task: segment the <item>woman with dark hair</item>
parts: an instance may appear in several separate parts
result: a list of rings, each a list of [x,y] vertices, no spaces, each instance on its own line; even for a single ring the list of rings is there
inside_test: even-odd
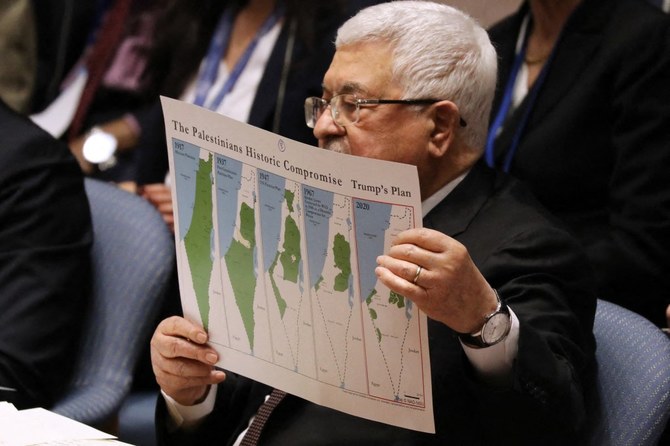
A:
[[[171,0],[157,28],[158,32],[148,66],[147,77],[161,94],[197,104],[234,118],[305,143],[316,144],[311,130],[304,125],[303,106],[306,96],[321,96],[321,78],[327,69],[334,50],[334,33],[340,24],[360,8],[378,2],[355,0],[339,0],[327,2],[304,2],[293,0],[201,1]],[[168,187],[163,183],[168,167],[163,118],[157,103],[151,111],[138,117],[141,133],[137,183],[141,186],[139,192],[161,211],[167,224],[172,226],[172,205]]]
[[[163,94],[173,97],[181,95],[203,60],[207,55],[207,51],[218,25],[225,20],[221,17],[225,11],[233,11],[234,23],[238,28],[240,42],[233,41],[237,36],[231,34],[229,45],[243,46],[243,41],[256,31],[260,23],[271,14],[276,7],[280,13],[283,32],[278,44],[290,37],[299,41],[298,45],[314,55],[318,47],[331,46],[334,31],[343,18],[352,14],[364,3],[339,0],[325,3],[294,0],[234,0],[230,1],[206,0],[196,3],[183,0],[169,0],[166,10],[155,29],[160,30],[155,37],[154,49],[150,58],[148,76]],[[230,50],[223,57],[234,59],[235,54]],[[287,29],[286,24],[293,28]]]
[[[304,120],[304,100],[310,96],[322,96],[321,82],[334,52],[334,40],[336,29],[359,9],[380,2],[372,0],[337,0],[326,2],[308,2],[297,0],[240,0],[236,1],[206,0],[195,2],[191,0],[167,0],[168,4],[158,22],[146,74],[148,83],[156,88],[155,93],[199,104],[239,120],[301,142],[316,145],[316,140]],[[164,182],[168,169],[168,164],[163,115],[157,98],[154,106],[137,116],[139,135],[137,175],[138,193],[159,209],[167,225],[173,230],[173,209],[170,189]],[[163,316],[179,314],[180,310],[175,268],[175,282],[167,296]],[[148,379],[155,385],[148,365],[139,372],[142,379]]]

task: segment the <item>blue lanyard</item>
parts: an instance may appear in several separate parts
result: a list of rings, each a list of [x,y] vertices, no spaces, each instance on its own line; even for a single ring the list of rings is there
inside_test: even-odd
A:
[[[514,87],[526,53],[527,38],[529,33],[527,32],[521,49],[515,57],[509,79],[505,88],[504,95],[497,113],[489,129],[487,140],[485,155],[486,163],[491,167],[495,166],[494,151],[496,138],[508,114],[511,105]],[[527,95],[525,109],[517,127],[516,128],[510,145],[506,152],[502,168],[503,172],[509,172],[521,139],[529,120],[530,115],[538,97],[542,86],[546,79],[548,73],[548,69],[554,57],[558,41],[533,85]]]
[[[221,58],[229,44],[233,23],[237,8],[227,8],[220,19],[208,50],[203,71],[196,84],[196,93],[194,104],[204,106],[208,95],[218,77]],[[219,107],[226,95],[230,93],[247,65],[260,39],[270,31],[278,22],[283,15],[283,6],[278,1],[277,6],[264,22],[232,70],[228,78],[212,102],[208,104],[208,109],[215,110]]]

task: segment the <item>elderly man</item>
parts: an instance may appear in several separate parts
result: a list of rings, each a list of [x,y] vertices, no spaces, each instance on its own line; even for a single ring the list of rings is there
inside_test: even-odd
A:
[[[380,4],[363,10],[339,29],[334,59],[324,78],[322,98],[307,98],[306,117],[323,149],[417,165],[420,178],[425,228],[400,233],[388,253],[378,258],[377,275],[388,288],[409,298],[428,315],[436,434],[425,434],[347,415],[289,395],[275,408],[260,436],[259,445],[313,444],[580,444],[586,429],[587,389],[592,377],[594,344],[591,334],[595,305],[587,263],[574,240],[550,220],[518,183],[490,171],[478,161],[482,153],[495,82],[496,54],[484,30],[460,11],[438,3],[401,1]],[[163,443],[234,444],[242,440],[250,421],[272,389],[246,378],[212,368],[218,356],[207,344],[207,333],[181,317],[161,322],[151,343],[154,371],[168,402],[159,406],[158,429]]]

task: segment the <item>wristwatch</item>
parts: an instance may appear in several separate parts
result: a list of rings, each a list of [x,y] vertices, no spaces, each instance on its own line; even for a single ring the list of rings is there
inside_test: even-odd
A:
[[[101,170],[105,170],[112,167],[116,164],[116,159],[115,154],[118,144],[117,138],[111,133],[105,131],[98,127],[93,127],[85,139],[82,150],[83,156],[87,161],[96,166]]]
[[[504,340],[507,336],[511,327],[511,321],[509,309],[501,300],[496,290],[494,290],[497,300],[497,306],[496,310],[485,317],[485,321],[483,326],[479,332],[472,334],[459,333],[459,339],[465,344],[474,348],[485,348],[496,344]]]

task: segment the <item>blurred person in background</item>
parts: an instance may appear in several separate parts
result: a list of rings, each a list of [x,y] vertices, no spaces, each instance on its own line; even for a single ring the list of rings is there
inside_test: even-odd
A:
[[[0,61],[0,99],[14,110],[20,113],[28,113],[35,83],[37,57],[35,27],[30,0],[4,0],[0,5]]]
[[[38,84],[35,96],[33,118],[55,136],[68,142],[85,175],[119,183],[133,180],[135,173],[134,149],[139,135],[137,120],[134,115],[156,98],[155,92],[144,79],[145,70],[154,32],[155,23],[164,6],[164,0],[99,0],[79,7],[70,0],[61,3],[47,2],[35,6],[39,44]],[[53,70],[48,78],[44,79],[46,70]]]
[[[173,0],[168,7],[158,30],[148,68],[149,82],[159,87],[161,94],[200,105],[239,120],[302,142],[315,145],[317,141],[304,124],[303,105],[304,97],[320,94],[322,78],[333,54],[332,42],[338,26],[362,7],[379,2],[368,0],[339,0],[328,2],[304,2],[297,0],[259,0],[237,1],[208,0],[196,3],[186,0]],[[137,182],[141,186],[140,193],[158,208],[171,228],[173,223],[170,189],[164,182],[168,168],[164,126],[162,114],[158,102],[151,113],[143,115]]]
[[[667,325],[666,312],[670,303],[670,158],[670,87],[670,18],[645,0],[526,0],[518,11],[491,28],[489,34],[499,56],[498,83],[485,156],[488,164],[513,175],[526,182],[542,204],[555,214],[582,243],[594,268],[600,297],[633,310],[660,326]]]

